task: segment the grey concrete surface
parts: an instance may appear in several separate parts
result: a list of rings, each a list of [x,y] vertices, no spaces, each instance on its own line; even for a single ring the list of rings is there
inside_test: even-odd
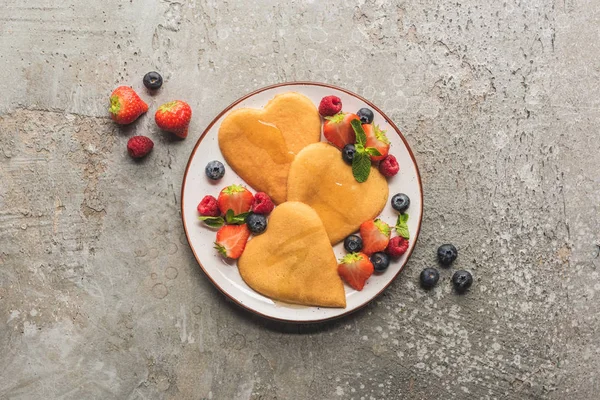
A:
[[[600,256],[600,99],[600,2],[593,0],[290,1],[146,1],[0,0],[0,65],[2,73],[0,111],[0,399],[596,399],[600,390],[599,276]],[[179,214],[179,194],[184,166],[197,137],[215,115],[234,99],[260,86],[290,80],[312,80],[333,83],[358,92],[382,107],[404,131],[419,161],[425,190],[425,214],[420,240],[408,267],[386,292],[365,309],[336,322],[307,326],[284,325],[263,320],[231,305],[201,273],[185,241]],[[189,101],[195,110],[189,139],[175,142],[155,128],[151,113],[123,130],[107,118],[108,94],[119,84],[133,85],[152,106],[178,97]],[[420,269],[434,264],[435,248],[442,242],[454,242],[461,252],[456,268],[470,269],[477,279],[469,295],[457,296],[450,289],[451,270],[443,270],[440,285],[429,294],[416,286]],[[127,138],[144,133],[156,141],[154,152],[142,162],[133,162],[125,153]],[[153,98],[142,89],[142,74],[153,69],[163,72],[167,83]]]

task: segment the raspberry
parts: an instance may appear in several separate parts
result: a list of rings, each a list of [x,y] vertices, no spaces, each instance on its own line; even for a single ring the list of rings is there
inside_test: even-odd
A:
[[[340,98],[332,95],[330,96],[323,97],[319,105],[319,112],[321,116],[325,117],[334,115],[338,113],[342,110],[342,103]]]
[[[409,241],[402,237],[398,236],[391,239],[385,251],[387,254],[393,258],[397,258],[404,254],[407,250],[409,246]]]
[[[202,200],[197,207],[198,212],[203,216],[209,216],[216,217],[220,215],[220,211],[219,211],[217,199],[210,195],[206,195]]]
[[[399,172],[399,166],[397,161],[395,157],[390,154],[380,162],[379,166],[379,170],[381,174],[387,177],[391,177],[395,175]]]
[[[269,214],[275,207],[269,196],[263,192],[257,192],[254,197],[254,200],[252,206],[252,211],[257,214]]]
[[[149,138],[145,136],[132,136],[127,143],[127,147],[129,155],[134,158],[140,158],[145,156],[152,150],[154,145],[153,141]]]

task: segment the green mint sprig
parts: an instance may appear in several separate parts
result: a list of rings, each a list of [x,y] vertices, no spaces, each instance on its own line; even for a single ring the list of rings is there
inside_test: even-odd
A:
[[[247,216],[249,215],[249,212],[239,214],[235,215],[232,209],[230,209],[225,213],[225,218],[221,217],[203,216],[198,217],[198,219],[204,222],[207,226],[215,228],[219,228],[225,224],[238,225],[244,224]]]
[[[398,215],[398,218],[396,224],[395,229],[398,235],[408,240],[410,237],[409,231],[407,223],[409,218],[408,214],[404,213]]]
[[[370,147],[365,147],[367,139],[366,134],[363,129],[360,120],[355,119],[351,121],[351,125],[355,133],[356,139],[354,157],[352,163],[352,170],[354,178],[360,183],[365,182],[368,178],[371,168],[371,163],[370,156],[380,156],[381,154],[376,148]]]

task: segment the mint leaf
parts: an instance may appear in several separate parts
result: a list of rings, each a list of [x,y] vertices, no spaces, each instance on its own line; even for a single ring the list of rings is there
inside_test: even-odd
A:
[[[395,229],[398,235],[408,240],[410,237],[408,226],[407,224],[409,216],[405,213],[401,213],[398,217]]]
[[[225,218],[225,220],[227,224],[240,225],[244,223],[245,223],[246,217],[248,216],[249,212],[242,213],[237,215],[234,215],[233,209],[229,209],[226,213]]]
[[[223,218],[222,217],[202,216],[201,216],[197,218],[204,222],[207,226],[215,228],[221,227],[225,222]]]
[[[350,122],[355,133],[356,139],[356,144],[359,145],[365,145],[367,140],[366,135],[363,128],[360,120],[355,119]]]
[[[370,173],[371,165],[370,157],[363,151],[361,152],[357,151],[354,156],[352,164],[352,171],[355,179],[360,183],[364,182],[367,180]]]
[[[368,155],[373,156],[381,156],[381,154],[376,148],[372,147],[369,147],[365,149],[365,151]]]

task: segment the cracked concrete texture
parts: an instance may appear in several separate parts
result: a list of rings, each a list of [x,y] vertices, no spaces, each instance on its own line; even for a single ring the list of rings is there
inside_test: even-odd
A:
[[[481,1],[294,1],[284,5],[264,0],[252,3],[205,1],[87,2],[36,0],[23,4],[1,0],[0,63],[5,76],[0,104],[0,303],[0,398],[123,399],[435,399],[595,399],[600,387],[599,307],[594,299],[600,287],[597,268],[600,263],[600,159],[598,86],[600,82],[599,4],[596,0]],[[356,91],[380,105],[405,133],[419,161],[425,190],[424,222],[418,246],[405,271],[382,296],[360,312],[328,324],[307,326],[283,325],[259,319],[230,304],[201,273],[186,243],[179,217],[179,191],[184,168],[196,138],[222,107],[259,86],[289,80],[325,81]],[[117,84],[131,85],[148,98],[151,109],[173,97],[188,100],[195,111],[189,139],[177,142],[155,129],[151,113],[126,129],[115,126],[106,116],[107,96]],[[461,250],[456,267],[472,270],[477,281],[468,296],[456,296],[450,289],[451,270],[441,270],[442,280],[434,291],[426,294],[415,285],[421,268],[434,265],[435,248],[448,240]],[[134,134],[147,134],[156,142],[149,158],[135,163],[125,153],[126,140]],[[156,96],[144,92],[140,77],[153,68],[163,73],[166,83]]]

